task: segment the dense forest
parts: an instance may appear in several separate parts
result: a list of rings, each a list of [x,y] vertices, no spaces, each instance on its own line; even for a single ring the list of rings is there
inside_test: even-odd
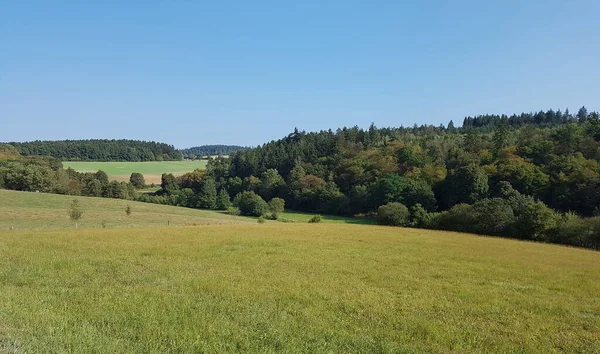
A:
[[[28,142],[11,142],[9,144],[16,148],[19,153],[24,156],[49,156],[57,158],[64,161],[132,161],[136,162],[143,161],[160,161],[181,160],[183,157],[180,151],[176,150],[173,146],[164,143],[130,140],[93,140],[36,141]]]
[[[6,159],[0,163],[0,187],[14,189],[135,199],[140,201],[200,208],[229,210],[247,215],[278,217],[269,210],[287,208],[315,213],[349,215],[375,219],[381,224],[466,232],[572,245],[600,249],[600,119],[597,112],[588,113],[583,106],[574,117],[569,112],[551,111],[508,116],[488,115],[465,118],[463,127],[455,127],[452,121],[445,127],[428,125],[394,128],[377,128],[373,123],[367,130],[355,127],[309,133],[297,130],[282,139],[251,149],[240,150],[228,158],[222,157],[210,160],[206,170],[197,170],[178,177],[168,174],[162,176],[161,188],[153,195],[137,195],[131,183],[108,182],[102,174],[83,174],[60,168],[60,162],[52,159],[16,160]]]
[[[191,159],[200,158],[204,156],[230,155],[242,150],[249,149],[246,147],[234,145],[201,145],[203,146],[193,147],[189,148],[180,150],[185,157]]]

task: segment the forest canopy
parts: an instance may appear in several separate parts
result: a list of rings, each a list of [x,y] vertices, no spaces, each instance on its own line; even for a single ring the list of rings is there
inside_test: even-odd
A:
[[[180,151],[176,150],[172,145],[154,142],[131,140],[120,140],[92,139],[90,140],[39,141],[23,142],[14,142],[10,143],[22,156],[49,156],[57,158],[64,161],[131,161],[135,162],[146,161],[162,161],[181,160],[183,157]]]
[[[203,145],[201,146],[193,147],[185,149],[180,150],[185,157],[190,158],[191,156],[199,158],[206,156],[229,155],[242,150],[249,149],[246,147],[235,145]]]

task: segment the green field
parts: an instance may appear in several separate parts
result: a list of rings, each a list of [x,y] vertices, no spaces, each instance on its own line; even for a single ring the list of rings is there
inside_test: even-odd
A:
[[[117,199],[97,198],[2,190],[0,188],[0,230],[7,230],[11,228],[22,229],[63,229],[74,228],[74,223],[69,219],[68,212],[70,204],[74,199],[78,200],[84,211],[83,217],[79,222],[79,228],[101,228],[103,220],[107,228],[116,227],[145,227],[169,225],[174,226],[210,224],[223,224],[257,222],[249,218],[238,217],[212,211],[136,202]],[[127,205],[131,205],[132,211],[130,217],[124,212]]]
[[[110,179],[121,181],[128,181],[131,173],[135,172],[142,173],[146,179],[146,183],[151,184],[151,183],[160,184],[162,173],[171,173],[175,175],[180,175],[198,169],[206,168],[207,160],[196,160],[194,161],[186,160],[184,161],[163,161],[141,162],[94,162],[62,161],[65,168],[70,167],[79,172],[94,172],[101,170],[107,173]]]
[[[549,353],[553,352],[596,353],[600,351],[600,253],[588,250],[455,233],[365,225],[288,223],[263,223],[213,212],[129,202],[138,221],[128,221],[123,209],[128,201],[77,197],[87,209],[81,229],[75,230],[66,217],[67,204],[74,197],[0,190],[0,353],[43,352],[126,352],[136,353],[195,352],[446,352]],[[143,225],[152,227],[99,228],[95,223],[103,218],[120,219],[118,226]],[[178,226],[160,226],[162,217],[179,218]],[[8,218],[23,223],[15,232],[6,228]],[[71,229],[31,230],[65,226]]]
[[[348,217],[332,215],[327,215],[321,214],[322,219],[322,223],[331,223],[362,224],[375,224],[375,220],[372,219]],[[292,211],[287,210],[279,215],[279,220],[285,222],[285,221],[306,223],[314,216],[318,214],[307,213]]]

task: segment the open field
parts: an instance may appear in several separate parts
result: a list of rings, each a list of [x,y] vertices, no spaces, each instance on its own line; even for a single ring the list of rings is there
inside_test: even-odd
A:
[[[19,229],[51,229],[74,228],[74,224],[69,218],[68,214],[69,206],[73,199],[78,199],[84,211],[83,217],[79,222],[79,228],[100,228],[104,220],[106,227],[146,227],[168,225],[181,225],[222,224],[256,222],[250,218],[238,217],[212,211],[136,202],[117,199],[99,198],[72,196],[40,193],[0,190],[0,230],[6,230],[12,227]],[[124,211],[127,205],[131,205],[132,213],[129,217]]]
[[[376,224],[375,220],[372,219],[348,217],[333,215],[320,214],[322,218],[322,223],[332,223],[363,224]],[[286,211],[281,213],[279,219],[280,221],[287,220],[295,222],[300,222],[304,223],[308,222],[311,218],[317,214],[313,213],[309,213],[286,210]]]
[[[64,168],[70,167],[79,172],[95,172],[99,170],[106,172],[111,180],[124,181],[129,181],[130,174],[136,172],[143,174],[147,184],[161,184],[161,173],[171,173],[177,176],[198,169],[205,169],[208,160],[196,160],[194,161],[186,160],[184,161],[163,161],[141,162],[93,162],[63,161]]]
[[[336,224],[324,225],[270,223],[262,225],[221,225],[127,229],[95,229],[0,232],[0,349],[17,352],[231,352],[235,351],[268,352],[562,352],[597,353],[600,349],[600,252],[462,234],[373,226]]]

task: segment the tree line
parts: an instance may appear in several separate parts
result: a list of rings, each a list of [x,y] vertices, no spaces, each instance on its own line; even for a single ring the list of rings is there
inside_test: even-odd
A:
[[[206,156],[229,155],[236,153],[238,151],[248,149],[248,147],[246,147],[235,145],[203,145],[201,146],[193,147],[185,149],[180,150],[184,157],[192,159],[199,158]]]
[[[135,162],[146,161],[162,161],[181,160],[183,157],[182,153],[171,145],[163,143],[132,140],[116,140],[92,139],[90,140],[39,141],[23,142],[14,142],[10,143],[22,156],[50,156],[65,161],[131,161]]]
[[[540,111],[536,113],[528,113],[514,114],[510,116],[504,115],[481,115],[474,117],[464,117],[462,128],[474,127],[479,128],[479,127],[504,125],[519,127],[532,124],[541,125],[553,125],[566,124],[574,122],[584,122],[589,119],[597,119],[599,115],[595,112],[589,113],[584,105],[578,111],[576,115],[572,115],[567,108],[564,113],[560,109],[556,111],[551,109],[546,111]]]
[[[589,113],[583,108],[575,116],[554,125],[540,119],[512,125],[501,116],[489,116],[493,124],[460,127],[427,125],[395,128],[378,128],[372,124],[367,130],[355,127],[309,133],[297,130],[282,139],[264,144],[256,148],[239,151],[230,157],[211,160],[206,171],[198,171],[179,177],[164,175],[161,189],[155,197],[169,204],[206,208],[222,208],[243,194],[251,193],[266,202],[276,198],[283,199],[287,207],[301,211],[375,218],[382,224],[398,225],[467,232],[573,245],[600,249],[600,120],[596,112]],[[514,117],[528,117],[523,113]],[[217,197],[223,202],[214,202]]]

